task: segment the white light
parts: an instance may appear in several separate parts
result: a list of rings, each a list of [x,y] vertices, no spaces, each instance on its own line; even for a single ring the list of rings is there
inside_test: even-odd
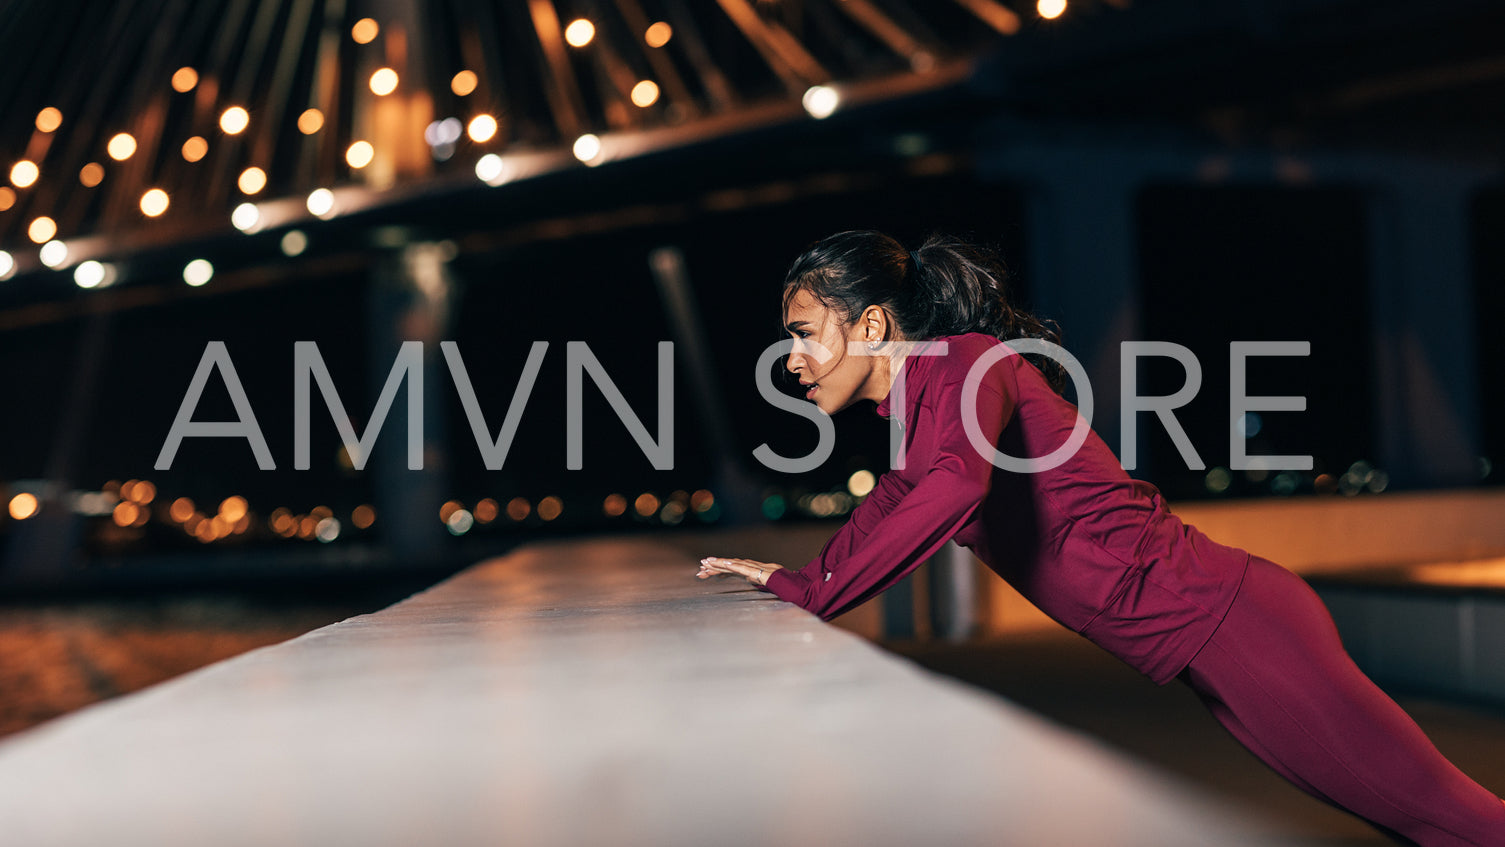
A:
[[[573,154],[582,162],[590,163],[599,157],[602,146],[599,137],[593,134],[585,134],[576,139],[573,146]]]
[[[309,212],[317,217],[324,218],[328,216],[333,212],[335,199],[332,191],[326,188],[320,188],[311,192],[307,197],[306,205]]]
[[[97,261],[89,260],[78,265],[74,273],[74,281],[79,287],[88,289],[97,287],[106,280],[106,270],[104,265]]]
[[[244,232],[251,232],[259,226],[261,217],[258,207],[252,203],[242,203],[235,208],[231,217],[232,224],[238,229]]]
[[[474,526],[474,518],[468,510],[462,509],[456,509],[448,518],[446,525],[451,534],[457,536],[464,535]]]
[[[0,280],[8,277],[14,269],[15,265],[13,257],[8,252],[0,251]]]
[[[802,104],[809,114],[818,119],[823,119],[834,113],[840,102],[840,98],[835,89],[822,85],[817,85],[809,88],[803,95]]]
[[[40,259],[44,265],[50,268],[56,268],[66,263],[68,252],[67,246],[60,240],[51,240],[42,246],[39,252]]]
[[[478,178],[489,185],[496,186],[505,182],[508,176],[506,162],[498,154],[487,154],[477,161],[475,171]]]
[[[1067,5],[1066,0],[1038,0],[1037,5],[1037,10],[1041,17],[1048,19],[1055,19],[1065,12]]]
[[[340,522],[336,519],[332,517],[327,517],[322,519],[316,524],[315,533],[315,537],[321,542],[326,543],[331,542],[337,539],[339,535],[341,527]]]
[[[214,274],[214,268],[209,261],[202,259],[197,259],[188,263],[185,267],[182,275],[185,282],[191,286],[202,286],[211,280]]]
[[[300,230],[293,229],[287,232],[281,240],[280,245],[282,251],[286,256],[293,257],[302,254],[307,248],[309,241],[307,235]]]
[[[427,143],[432,147],[457,143],[464,132],[464,126],[458,118],[450,117],[442,120],[433,122],[426,128],[424,136]]]

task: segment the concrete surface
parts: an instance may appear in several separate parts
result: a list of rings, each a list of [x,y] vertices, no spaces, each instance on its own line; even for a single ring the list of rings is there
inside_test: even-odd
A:
[[[638,845],[1255,845],[1263,826],[1192,790],[989,694],[936,675],[731,577],[699,582],[694,557],[644,538],[538,545],[480,565],[384,611],[347,620],[68,716],[0,742],[0,813],[5,843],[20,845]]]

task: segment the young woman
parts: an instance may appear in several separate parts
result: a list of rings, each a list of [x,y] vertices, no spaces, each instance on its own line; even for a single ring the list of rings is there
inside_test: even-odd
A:
[[[784,317],[794,345],[786,364],[818,407],[829,415],[866,398],[903,427],[902,465],[888,471],[814,560],[797,571],[744,558],[703,559],[699,577],[733,573],[828,620],[883,592],[954,538],[1048,614],[1163,685],[1176,678],[1190,686],[1236,739],[1297,786],[1394,834],[1423,845],[1505,845],[1505,802],[1472,781],[1443,757],[1415,723],[1351,663],[1325,606],[1302,579],[1266,559],[1215,542],[1169,512],[1156,487],[1129,477],[1109,448],[1088,429],[1067,443],[1078,424],[1078,410],[1059,394],[1066,374],[1053,360],[1014,354],[1004,340],[1057,338],[1046,325],[1009,304],[1001,265],[988,252],[970,244],[934,236],[913,253],[881,233],[860,231],[831,235],[798,258],[783,283]],[[1027,469],[999,456],[1049,458]]]

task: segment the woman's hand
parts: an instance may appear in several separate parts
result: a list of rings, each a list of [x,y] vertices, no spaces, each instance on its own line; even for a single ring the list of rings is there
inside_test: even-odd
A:
[[[722,573],[743,576],[753,585],[766,586],[767,578],[776,570],[781,569],[781,565],[740,558],[707,557],[701,560],[701,567],[697,577],[703,579]]]

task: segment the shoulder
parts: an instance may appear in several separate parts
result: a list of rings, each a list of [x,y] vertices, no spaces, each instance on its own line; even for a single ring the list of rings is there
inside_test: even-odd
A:
[[[986,379],[992,376],[1006,376],[1012,381],[1011,372],[1018,357],[1006,343],[993,336],[978,331],[964,334],[938,337],[935,342],[945,342],[945,353],[935,357],[935,375],[940,381],[948,383],[963,380],[970,374]]]

